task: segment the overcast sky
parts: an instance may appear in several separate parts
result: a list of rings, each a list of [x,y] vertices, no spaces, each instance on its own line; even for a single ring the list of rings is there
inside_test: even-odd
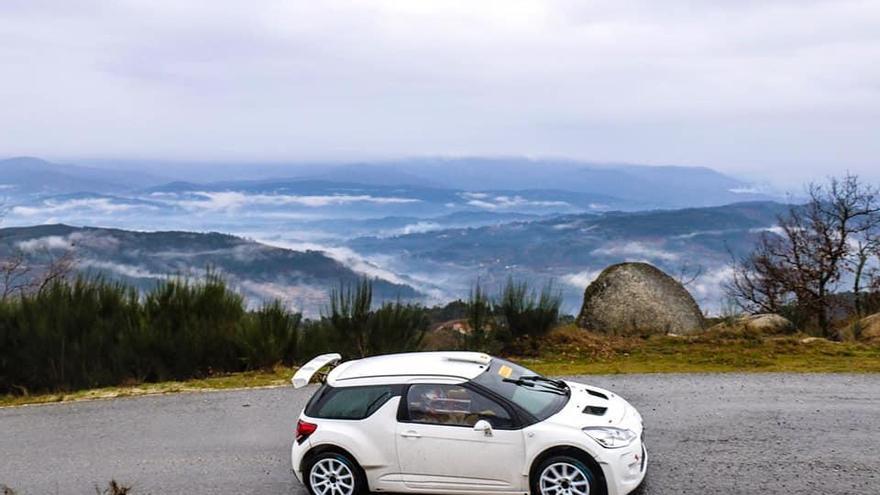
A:
[[[880,180],[880,2],[875,0],[601,1],[321,1],[119,0],[81,1],[1,0],[0,9],[0,156],[27,154],[59,160],[102,158],[189,160],[339,160],[434,155],[525,155],[656,164],[706,165],[726,172],[787,183],[848,169]]]

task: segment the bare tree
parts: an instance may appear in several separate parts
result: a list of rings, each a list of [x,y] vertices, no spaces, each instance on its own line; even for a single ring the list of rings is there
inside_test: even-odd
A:
[[[18,251],[7,259],[0,261],[0,289],[0,300],[6,300],[15,295],[19,295],[30,290],[32,284],[31,267],[27,262],[26,258],[23,252]]]
[[[860,317],[864,315],[864,289],[871,291],[875,290],[875,286],[878,281],[878,267],[876,262],[871,266],[870,261],[875,258],[880,263],[880,215],[875,212],[867,215],[861,220],[862,228],[855,234],[851,242],[852,254],[847,261],[847,268],[852,274],[852,288],[855,314]]]
[[[66,279],[75,270],[75,258],[72,247],[59,255],[57,255],[47,249],[43,253],[44,263],[33,263],[24,251],[17,251],[8,258],[0,261],[0,300],[6,300],[13,297],[39,292],[55,282]]]
[[[40,291],[57,281],[65,280],[74,270],[76,266],[76,262],[74,253],[75,243],[71,243],[59,256],[47,247],[38,253],[34,253],[30,256],[22,250],[16,250],[5,259],[0,259],[0,301],[4,301],[10,298]],[[0,219],[4,216],[7,210],[5,204],[0,203]],[[46,260],[41,263],[34,262],[38,257]]]
[[[812,187],[811,205],[815,204],[819,215],[816,225],[824,228],[821,232],[820,255],[827,258],[830,272],[831,266],[841,264],[852,271],[854,276],[853,285],[857,314],[861,314],[861,283],[867,261],[871,254],[877,250],[879,240],[877,231],[880,226],[880,195],[877,188],[860,182],[857,176],[847,174],[842,180],[832,179],[827,189]],[[820,314],[820,327],[827,333],[828,327],[827,314]],[[840,273],[832,274],[829,281],[839,280]]]
[[[754,251],[747,256],[742,258],[732,257],[732,277],[725,285],[725,289],[728,295],[744,311],[751,313],[778,313],[786,306],[794,301],[793,295],[783,282],[782,269],[777,262],[775,254],[779,240],[770,234],[763,234]]]
[[[870,305],[870,309],[872,312],[877,310],[878,304],[878,299],[880,299],[880,269],[873,269],[869,271],[866,286],[865,288],[869,297],[861,299],[864,306]],[[880,261],[880,252],[877,256],[879,263]],[[863,310],[869,308],[863,307]]]
[[[75,253],[71,244],[71,249],[66,250],[61,254],[57,256],[47,252],[48,262],[35,280],[36,291],[41,291],[45,288],[58,281],[66,280],[74,270],[76,265]]]
[[[705,273],[705,267],[699,264],[693,265],[685,262],[679,266],[674,278],[683,286],[687,287],[691,285]]]
[[[793,206],[787,213],[778,218],[779,234],[768,233],[763,236],[753,252],[745,258],[734,263],[734,277],[728,287],[731,295],[737,298],[745,307],[776,312],[784,305],[793,303],[813,317],[822,335],[831,336],[830,316],[835,292],[844,273],[852,264],[855,240],[877,228],[880,211],[877,189],[862,183],[857,176],[849,174],[840,179],[832,178],[824,185],[811,184],[808,189],[809,200],[805,205]]]
[[[25,253],[17,251],[6,259],[0,259],[0,286],[0,300],[6,300],[13,295],[17,293],[21,293],[29,284],[31,267],[26,261]],[[5,215],[7,209],[5,204],[0,204],[0,218]]]

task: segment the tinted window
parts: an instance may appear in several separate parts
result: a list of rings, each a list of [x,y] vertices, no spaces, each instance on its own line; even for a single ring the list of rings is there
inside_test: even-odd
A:
[[[454,426],[473,426],[481,419],[486,420],[495,428],[509,428],[513,426],[513,422],[509,413],[505,408],[496,402],[472,390],[459,385],[418,384],[411,386],[407,394],[407,401],[409,420],[413,422]]]
[[[568,401],[570,394],[536,382],[531,386],[516,383],[516,380],[524,376],[529,377],[539,376],[531,370],[510,362],[493,357],[491,365],[485,372],[475,378],[474,382],[509,400],[529,413],[539,420],[543,420],[559,411]]]
[[[306,415],[314,418],[335,419],[364,419],[380,408],[386,401],[394,395],[393,387],[387,385],[379,386],[335,388],[325,385],[316,394],[306,407]]]

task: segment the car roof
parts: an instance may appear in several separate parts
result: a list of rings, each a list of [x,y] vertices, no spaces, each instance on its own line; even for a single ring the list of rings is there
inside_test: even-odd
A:
[[[419,378],[432,378],[455,379],[460,381],[473,379],[488,368],[492,358],[487,354],[475,352],[450,352],[420,352],[383,355],[344,362],[332,370],[327,377],[327,383],[331,386],[353,386],[367,382],[402,383]]]

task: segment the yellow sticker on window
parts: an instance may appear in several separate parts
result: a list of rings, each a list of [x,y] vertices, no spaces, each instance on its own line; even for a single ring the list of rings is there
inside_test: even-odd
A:
[[[504,365],[503,365],[498,369],[498,374],[504,378],[508,378],[511,376],[512,372],[513,371],[511,367]]]

